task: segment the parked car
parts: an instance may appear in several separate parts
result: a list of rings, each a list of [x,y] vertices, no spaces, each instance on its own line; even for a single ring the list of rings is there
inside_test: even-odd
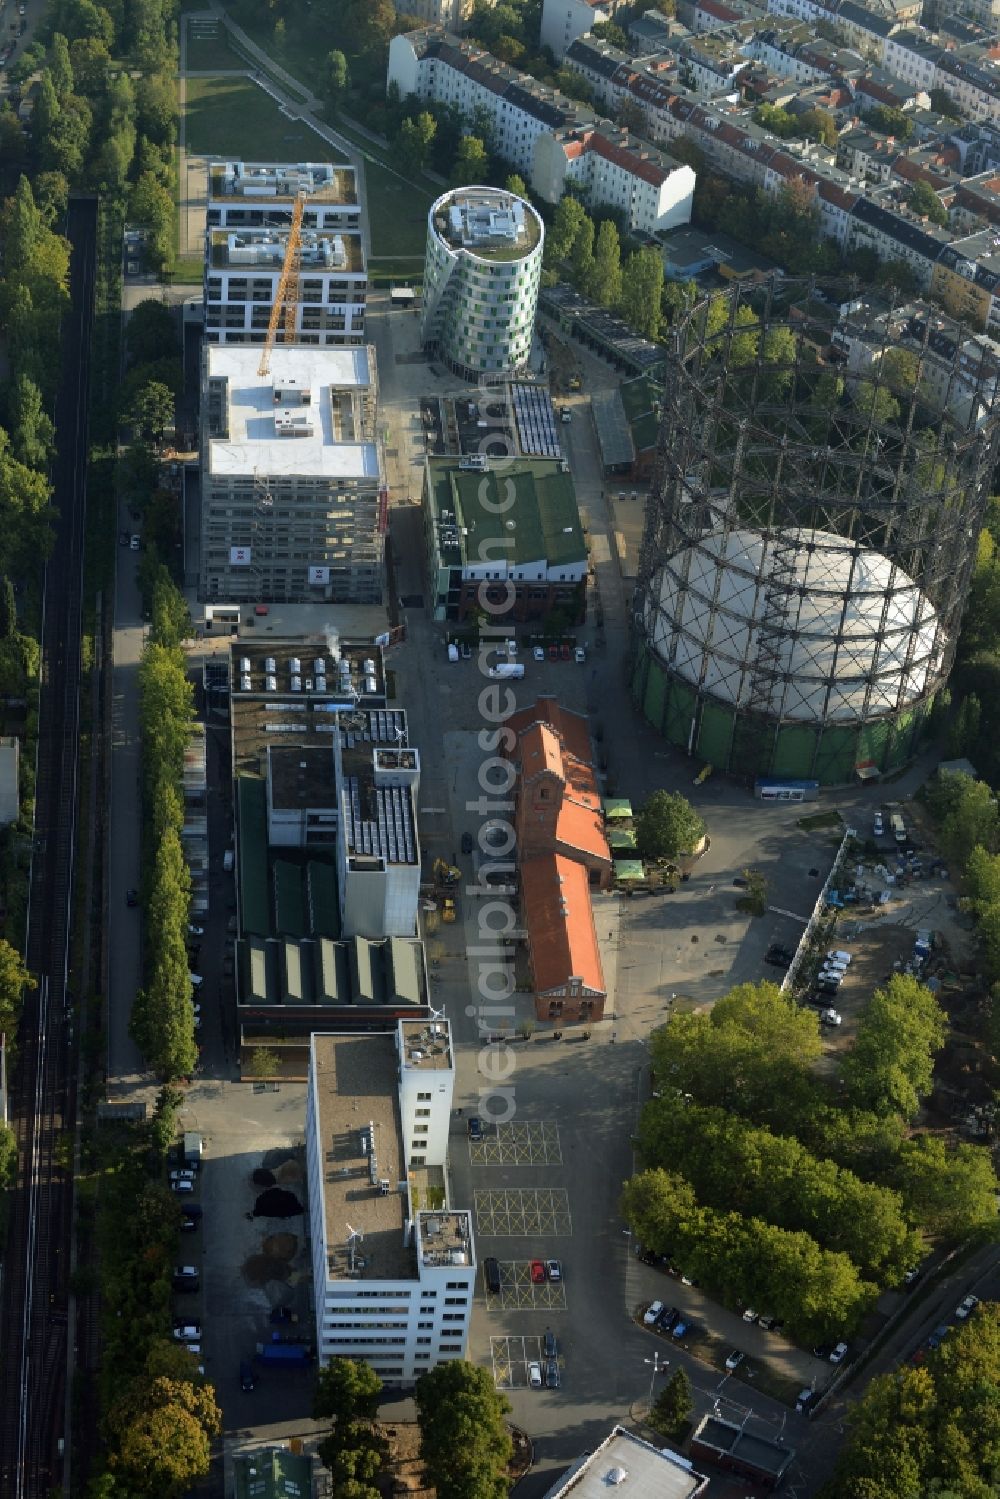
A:
[[[796,1412],[802,1414],[807,1414],[815,1403],[818,1397],[818,1392],[814,1389],[809,1387],[800,1391],[796,1401]]]
[[[645,1325],[650,1326],[655,1325],[659,1316],[664,1310],[664,1304],[658,1300],[651,1303],[645,1312],[643,1320]]]
[[[193,988],[197,990],[201,987],[204,982],[203,976],[197,974],[189,971],[189,980]]]
[[[170,1181],[170,1189],[176,1194],[181,1195],[194,1193],[194,1181],[191,1176],[186,1176]]]
[[[530,1264],[530,1275],[532,1284],[539,1285],[545,1283],[546,1275],[544,1262],[540,1260],[532,1260]]]
[[[482,1120],[476,1116],[470,1116],[467,1126],[468,1138],[472,1141],[477,1142],[483,1139],[483,1131]]]
[[[548,651],[549,659],[555,661],[559,660],[559,646],[556,644],[549,644]]]
[[[670,1331],[680,1318],[680,1313],[678,1309],[673,1307],[664,1307],[656,1319],[655,1326],[664,1331]]]
[[[252,1365],[247,1361],[241,1361],[239,1367],[241,1389],[245,1392],[251,1392],[254,1390],[256,1381],[254,1371]]]
[[[725,1363],[725,1367],[728,1372],[733,1372],[741,1365],[745,1357],[744,1353],[740,1351],[734,1350],[727,1357]]]
[[[769,1314],[765,1314],[758,1317],[758,1325],[763,1329],[767,1331],[774,1330],[782,1325],[775,1317]]]
[[[543,1387],[543,1382],[541,1365],[537,1362],[533,1361],[528,1363],[527,1369],[529,1386],[534,1389],[539,1389]]]
[[[970,1294],[965,1297],[956,1310],[956,1317],[960,1320],[965,1321],[979,1304],[979,1298],[972,1294]]]
[[[532,653],[534,661],[539,662],[544,662],[545,658],[545,652],[543,647],[539,646],[535,646]]]
[[[466,641],[460,644],[460,655],[463,660],[471,660],[473,653],[471,647]]]
[[[677,1340],[681,1340],[686,1336],[690,1329],[690,1323],[680,1318],[675,1324],[672,1330],[672,1337]]]
[[[126,904],[130,909],[138,906],[139,901],[138,890],[131,888],[126,891]]]
[[[758,1321],[758,1313],[753,1309],[748,1307],[743,1312],[742,1316],[745,1323],[753,1324]]]
[[[172,1286],[175,1291],[197,1291],[199,1284],[199,1273],[197,1267],[181,1265],[175,1267],[172,1273]]]
[[[852,960],[852,956],[848,951],[839,949],[828,951],[826,955],[827,962],[846,967],[849,966]]]
[[[130,538],[128,532],[124,530],[119,532],[119,544],[128,547]],[[5,55],[10,55],[5,52]]]
[[[921,1266],[916,1266],[909,1269],[904,1275],[902,1281],[902,1286],[908,1289],[914,1285],[921,1275]]]
[[[813,1356],[823,1361],[828,1361],[832,1349],[832,1345],[822,1344],[818,1344],[812,1350]]]
[[[836,1027],[842,1025],[842,1016],[836,1009],[829,1007],[822,1010],[820,1016],[820,1023],[826,1025]]]
[[[181,1181],[186,1180],[193,1182],[196,1178],[196,1171],[192,1168],[180,1168],[182,1169],[172,1170],[169,1174],[169,1179],[171,1184]]]
[[[130,549],[133,551],[138,551],[140,547],[140,537],[136,534],[132,534],[130,538]]]
[[[555,1259],[549,1259],[545,1263],[547,1278],[551,1283],[561,1283],[563,1279],[562,1269],[560,1260]]]
[[[789,967],[793,956],[788,949],[773,943],[765,952],[765,963],[774,966],[785,968]]]
[[[187,931],[190,936],[200,937],[204,935],[204,927],[191,923],[189,923],[187,927]]]
[[[561,647],[561,659],[564,661],[569,661],[571,657],[571,649],[568,643],[563,643]]]
[[[836,1344],[829,1354],[829,1362],[835,1364],[841,1363],[846,1355],[849,1345],[845,1342],[841,1341]]]
[[[474,848],[474,839],[471,833],[465,831],[461,837],[461,850],[464,855],[471,855]]]
[[[939,1324],[927,1340],[927,1346],[933,1350],[937,1349],[952,1330],[948,1324]]]
[[[553,1358],[547,1360],[545,1366],[545,1387],[552,1389],[558,1389],[560,1386],[560,1373],[557,1359]]]
[[[174,1323],[173,1330],[173,1338],[178,1341],[187,1341],[201,1339],[201,1327],[199,1323],[179,1321]]]
[[[880,812],[876,812],[873,821],[873,830],[874,836],[878,837],[883,836],[884,828],[883,816]]]
[[[543,1338],[543,1352],[546,1359],[555,1358],[558,1352],[556,1336],[551,1329],[546,1329]]]
[[[574,659],[577,664],[585,664],[586,660],[586,653],[585,648],[578,646],[574,650]]]

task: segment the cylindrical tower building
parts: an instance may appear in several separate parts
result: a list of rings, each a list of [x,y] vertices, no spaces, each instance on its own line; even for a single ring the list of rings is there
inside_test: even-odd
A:
[[[996,382],[957,324],[944,336],[939,318],[904,345],[882,333],[868,337],[856,358],[840,364],[831,354],[830,324],[799,313],[810,288],[781,277],[756,288],[735,287],[696,305],[674,331],[659,444],[634,597],[632,687],[639,708],[670,742],[725,772],[845,783],[859,773],[894,770],[913,754],[922,725],[952,666],[996,453],[997,425],[991,411]]]
[[[422,312],[422,338],[425,346],[464,379],[476,380],[485,375],[513,374],[526,366],[530,354],[542,262],[544,227],[536,211],[518,196],[493,187],[471,186],[451,190],[436,200],[429,211]]]

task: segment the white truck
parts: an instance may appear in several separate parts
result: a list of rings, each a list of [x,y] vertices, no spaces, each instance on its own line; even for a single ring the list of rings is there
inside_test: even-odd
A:
[[[523,679],[526,670],[521,662],[499,662],[489,669],[489,676],[494,679]]]
[[[903,844],[906,840],[906,832],[902,817],[898,814],[892,814],[890,818],[890,825],[895,840],[897,844]]]

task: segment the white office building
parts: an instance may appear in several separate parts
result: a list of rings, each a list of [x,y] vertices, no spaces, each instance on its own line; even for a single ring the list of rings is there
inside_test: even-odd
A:
[[[307,1101],[306,1150],[318,1361],[325,1363],[336,1356],[366,1360],[388,1385],[410,1383],[443,1361],[465,1358],[477,1272],[470,1211],[449,1204],[446,1164],[454,1081],[454,1062],[449,1024],[443,1021],[402,1020],[394,1034],[311,1035]]]
[[[519,196],[492,187],[474,186],[450,190],[435,201],[429,212],[421,327],[423,344],[463,378],[474,380],[487,373],[510,374],[525,368],[530,355],[542,264],[544,228],[538,213]]]
[[[271,351],[269,374],[259,375],[260,350],[247,346],[207,344],[203,350],[200,597],[209,602],[382,602],[385,495],[376,427],[377,393],[373,348],[325,349],[280,344]]]

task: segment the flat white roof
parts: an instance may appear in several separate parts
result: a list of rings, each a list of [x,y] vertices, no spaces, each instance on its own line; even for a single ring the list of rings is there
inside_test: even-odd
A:
[[[229,379],[229,437],[209,440],[208,473],[219,476],[259,473],[264,476],[291,476],[378,480],[380,469],[375,443],[334,441],[329,391],[369,387],[373,379],[367,347],[323,348],[302,345],[276,346],[272,351],[268,376],[257,375],[262,350],[251,345],[208,345],[208,377]],[[310,407],[292,407],[293,412],[310,412],[313,430],[310,436],[277,437],[275,426],[274,386],[291,381],[311,391]]]
[[[667,1449],[661,1450],[620,1427],[615,1427],[610,1435],[591,1456],[570,1468],[545,1494],[544,1499],[604,1499],[619,1492],[628,1499],[695,1499],[708,1488],[708,1480],[685,1459]]]

